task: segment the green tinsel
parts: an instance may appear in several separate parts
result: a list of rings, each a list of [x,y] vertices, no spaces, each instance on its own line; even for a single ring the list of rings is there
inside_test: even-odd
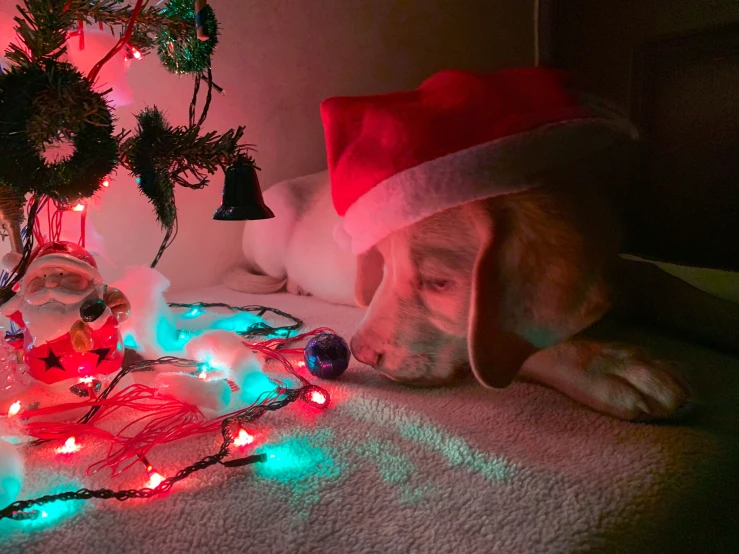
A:
[[[172,73],[181,74],[189,73],[199,75],[209,67],[211,62],[211,56],[218,42],[219,26],[211,7],[207,6],[201,11],[208,40],[202,41],[198,39],[195,24],[194,0],[170,0],[162,10],[162,14],[168,19],[174,21],[186,21],[190,23],[188,31],[184,33],[174,34],[167,28],[163,28],[157,36],[158,54],[163,66]]]
[[[118,144],[113,135],[113,119],[104,95],[93,91],[85,78],[69,64],[48,60],[41,65],[27,65],[15,66],[0,75],[0,182],[22,195],[30,192],[47,195],[53,199],[65,203],[93,195],[118,163]],[[47,164],[42,155],[44,147],[59,139],[69,139],[76,149],[69,158],[54,164]]]

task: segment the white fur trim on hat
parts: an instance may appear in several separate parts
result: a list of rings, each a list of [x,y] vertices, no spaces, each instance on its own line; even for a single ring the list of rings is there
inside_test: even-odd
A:
[[[604,120],[591,118],[550,124],[530,131],[479,145],[435,159],[396,174],[375,186],[350,206],[342,222],[343,229],[351,238],[351,248],[354,254],[361,254],[394,232],[424,219],[436,213],[477,200],[518,192],[537,186],[536,175],[562,167],[594,154],[621,140],[634,141],[638,135],[634,126],[625,119]]]

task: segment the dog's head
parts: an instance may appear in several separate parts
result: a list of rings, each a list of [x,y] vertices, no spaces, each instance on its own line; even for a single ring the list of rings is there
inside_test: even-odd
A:
[[[572,188],[549,186],[452,208],[396,232],[359,257],[356,286],[356,303],[369,309],[350,343],[355,357],[393,379],[410,384],[435,385],[448,383],[471,370],[483,385],[496,388],[508,386],[528,356],[577,333],[601,317],[608,308],[608,293],[605,283],[606,261],[618,247],[613,227],[597,197]]]

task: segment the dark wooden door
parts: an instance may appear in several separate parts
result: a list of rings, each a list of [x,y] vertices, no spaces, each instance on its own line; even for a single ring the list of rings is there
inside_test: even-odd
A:
[[[739,3],[735,0],[620,0],[616,2],[595,2],[591,0],[555,0],[551,6],[551,51],[545,63],[576,72],[587,89],[620,105],[640,127],[643,139],[639,164],[633,178],[621,195],[620,209],[626,232],[626,252],[653,259],[697,266],[739,270]]]

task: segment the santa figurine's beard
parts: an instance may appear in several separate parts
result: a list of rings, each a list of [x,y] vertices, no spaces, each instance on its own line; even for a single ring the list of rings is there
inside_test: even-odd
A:
[[[69,333],[74,323],[80,320],[80,308],[93,291],[82,292],[75,294],[66,292],[45,290],[33,295],[33,299],[27,298],[22,309],[23,319],[32,338],[32,345],[36,345],[53,340]],[[43,299],[43,303],[38,302]]]

